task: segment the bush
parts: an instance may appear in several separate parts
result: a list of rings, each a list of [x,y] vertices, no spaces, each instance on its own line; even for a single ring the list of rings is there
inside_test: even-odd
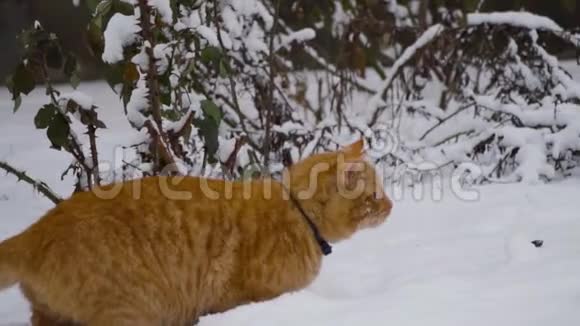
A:
[[[8,83],[17,109],[23,94],[28,94],[39,83],[46,85],[49,103],[38,110],[35,125],[45,130],[54,148],[68,151],[75,159],[67,170],[76,173],[78,191],[102,184],[147,175],[172,174],[210,175],[236,179],[257,172],[264,174],[276,173],[285,166],[316,151],[335,149],[339,143],[363,135],[369,140],[375,161],[386,169],[405,167],[422,174],[419,165],[427,161],[436,170],[468,163],[479,165],[479,174],[474,181],[510,181],[548,179],[567,173],[578,164],[580,128],[579,117],[580,87],[546,49],[545,40],[578,49],[579,37],[547,18],[527,13],[466,13],[465,8],[427,6],[427,2],[400,4],[394,1],[353,4],[342,1],[322,1],[306,13],[302,1],[290,6],[282,0],[229,0],[224,2],[185,0],[97,0],[87,2],[94,15],[87,30],[93,51],[106,63],[106,79],[125,106],[125,115],[141,139],[128,147],[139,159],[123,166],[111,176],[100,172],[95,138],[99,129],[107,127],[98,118],[98,109],[88,93],[60,94],[50,80],[51,71],[58,70],[69,78],[73,86],[79,85],[77,61],[61,47],[59,41],[37,23],[21,37],[27,51]],[[338,49],[326,52],[318,36],[326,34],[338,41]],[[79,129],[71,124],[77,119],[85,130],[81,138]]]

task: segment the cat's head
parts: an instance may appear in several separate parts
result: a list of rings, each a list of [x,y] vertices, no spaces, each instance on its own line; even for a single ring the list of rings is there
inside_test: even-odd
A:
[[[324,237],[332,243],[349,237],[358,230],[378,226],[384,222],[392,210],[392,202],[385,193],[383,185],[374,167],[364,159],[364,141],[361,140],[335,152],[317,154],[295,164],[289,168],[291,192],[302,202],[310,208],[315,208],[316,212],[314,218]]]

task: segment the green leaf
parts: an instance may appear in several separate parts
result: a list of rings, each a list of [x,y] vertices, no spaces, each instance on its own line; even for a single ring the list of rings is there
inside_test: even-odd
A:
[[[104,50],[104,37],[102,31],[102,18],[95,18],[90,23],[86,31],[85,36],[87,41],[90,48],[97,57],[101,56]]]
[[[219,145],[218,137],[219,131],[219,126],[222,119],[222,113],[217,105],[212,100],[205,100],[201,102],[201,107],[204,113],[204,119],[195,119],[194,124],[199,130],[200,134],[204,140],[204,143],[209,163],[213,163],[217,162],[215,155],[217,152]]]
[[[75,56],[71,54],[68,54],[65,59],[64,68],[64,72],[66,76],[70,78],[73,74],[77,73],[78,69],[78,65],[77,60]]]
[[[34,119],[34,123],[37,129],[45,129],[49,127],[54,117],[57,113],[57,109],[54,105],[50,104],[43,106],[37,113]]]
[[[126,15],[133,15],[134,13],[134,6],[131,4],[124,1],[118,0],[113,0],[112,3],[112,8],[111,8],[113,12],[117,12]]]
[[[60,47],[55,44],[54,44],[48,48],[46,54],[46,62],[48,67],[54,69],[60,69],[62,68],[64,63],[64,59]]]
[[[467,12],[472,12],[476,10],[478,6],[480,1],[478,0],[464,0],[464,8],[465,8]]]
[[[78,74],[77,75],[76,73],[71,76],[69,81],[73,89],[77,89],[80,84],[81,80],[81,79]]]
[[[94,13],[96,9],[102,2],[99,0],[85,0],[86,4],[91,13]]]
[[[213,62],[214,63],[218,63],[222,56],[221,50],[219,48],[211,46],[207,46],[209,47],[204,48],[201,53],[201,59],[204,63],[208,64]]]
[[[118,64],[114,65],[109,65],[105,71],[105,78],[111,89],[115,90],[116,92],[116,86],[120,84],[123,84],[124,80],[124,70],[122,65]]]
[[[22,102],[22,98],[19,94],[15,99],[14,97],[14,104],[13,111],[14,113],[18,111],[18,110],[21,106]]]
[[[215,157],[219,146],[218,133],[219,135],[219,125],[217,125],[214,120],[207,117],[203,119],[194,119],[194,124],[199,130],[200,134],[204,140],[204,145],[208,158],[208,162],[213,163],[217,161]]]
[[[224,61],[226,60],[220,60],[219,69],[219,71],[220,77],[225,78],[229,75],[229,70],[226,62]]]
[[[35,83],[34,76],[25,65],[21,63],[22,64],[18,65],[11,79],[11,91],[14,100],[21,94],[28,95],[36,87]]]
[[[60,149],[64,147],[66,148],[68,144],[68,136],[70,131],[70,127],[68,121],[60,114],[55,115],[55,116],[47,130],[47,135],[52,144],[53,148],[60,150]]]
[[[171,93],[167,92],[161,91],[160,98],[160,100],[163,105],[170,106],[172,102]]]
[[[179,114],[179,111],[172,109],[168,110],[163,110],[161,113],[163,117],[171,121],[178,121],[182,116],[183,115]]]
[[[108,14],[112,8],[112,0],[103,0],[105,1],[97,0],[88,0],[88,2],[96,2],[96,4],[93,10],[95,15],[99,15],[103,16]]]
[[[13,80],[13,76],[12,75],[8,75],[5,80],[5,86],[10,90],[12,90],[14,86]]]
[[[123,82],[127,84],[132,84],[138,81],[140,77],[140,75],[139,70],[138,70],[136,65],[132,63],[126,63],[125,65],[124,63],[123,74]]]
[[[219,126],[220,123],[222,119],[222,113],[218,106],[212,101],[210,100],[205,100],[201,101],[201,107],[206,117],[210,118]]]
[[[97,120],[95,123],[96,128],[101,129],[105,129],[107,128],[106,124],[102,121],[101,120]]]

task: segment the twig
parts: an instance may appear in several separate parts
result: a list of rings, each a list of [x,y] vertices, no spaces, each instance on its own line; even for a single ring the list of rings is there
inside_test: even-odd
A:
[[[240,138],[236,140],[235,144],[234,149],[224,164],[224,165],[226,169],[226,173],[228,173],[230,177],[233,176],[233,171],[235,167],[237,158],[240,150],[241,150],[242,146],[246,143],[245,138]]]
[[[455,138],[458,140],[459,138],[460,137],[464,135],[468,136],[476,132],[475,131],[474,129],[470,129],[470,130],[460,132],[453,134],[438,142],[433,145],[433,147],[437,147],[446,143],[451,140]]]
[[[34,179],[29,176],[23,171],[16,169],[6,162],[0,160],[0,168],[4,170],[9,174],[13,175],[17,177],[19,181],[23,181],[31,185],[34,189],[42,194],[50,200],[55,204],[59,204],[62,200],[46,183]]]
[[[160,154],[161,164],[158,163],[159,173],[165,165],[175,165],[175,159],[173,155],[166,144],[159,130],[155,126],[151,120],[147,120],[144,125],[149,133],[152,140],[152,148],[151,152]]]
[[[89,167],[87,163],[86,158],[82,149],[82,144],[76,134],[72,129],[70,120],[66,113],[61,106],[55,93],[57,92],[54,88],[49,74],[48,72],[46,56],[43,56],[43,59],[41,63],[43,78],[46,84],[46,89],[47,93],[50,97],[52,104],[57,108],[59,113],[69,126],[69,131],[68,135],[70,147],[66,150],[71,154],[84,170],[87,177],[87,185],[88,189],[92,189],[93,183],[93,168]],[[93,146],[91,144],[91,150],[93,150]],[[96,147],[94,147],[95,151]]]
[[[99,167],[98,152],[96,142],[96,132],[97,128],[90,122],[87,126],[87,134],[89,138],[90,147],[92,163],[92,168],[91,172],[93,173],[95,180],[96,185],[100,186],[101,182]]]
[[[482,8],[486,1],[487,0],[480,0],[475,11],[476,12],[480,12]]]
[[[433,131],[437,128],[457,115],[467,109],[468,109],[476,104],[472,102],[472,103],[465,104],[465,105],[454,112],[429,129],[420,137],[420,141],[422,141]]]
[[[307,44],[303,44],[304,53],[308,55],[312,59],[323,69],[329,73],[334,76],[340,77],[340,69],[328,62],[318,54],[316,50]],[[374,94],[376,91],[364,85],[364,80],[355,77],[354,79],[348,79],[347,81],[357,88],[357,90],[367,92],[365,93]],[[278,23],[278,26],[284,29],[287,34],[290,34],[294,32],[291,28],[287,26],[281,19]],[[269,11],[273,9],[268,8]],[[269,13],[272,14],[272,12]]]
[[[175,165],[176,161],[174,154],[169,147],[171,141],[165,131],[164,133],[162,120],[159,78],[157,70],[157,60],[154,53],[154,48],[156,44],[153,32],[153,26],[151,26],[151,8],[146,0],[138,0],[138,4],[141,14],[140,24],[141,30],[141,35],[144,41],[145,52],[148,58],[149,64],[146,78],[149,97],[148,99],[150,104],[151,113],[155,126],[150,122],[145,124],[153,140],[154,149],[151,154],[161,153],[161,159],[154,158],[155,169],[159,172],[167,165]]]
[[[242,112],[239,102],[236,90],[236,83],[230,70],[227,74],[232,99],[232,103],[229,104],[235,111],[239,118],[240,125],[242,129],[245,133],[249,135],[247,127],[245,121],[248,120]],[[219,5],[218,1],[214,1],[214,22],[216,26],[217,32],[217,36],[220,47],[223,53],[225,54],[226,50],[221,33],[221,25],[219,21],[218,5]],[[256,149],[258,149],[258,145],[254,143],[251,139],[248,139],[249,144]]]
[[[393,65],[389,73],[387,78],[383,80],[382,84],[374,95],[369,101],[369,109],[374,110],[373,116],[371,121],[376,121],[380,115],[384,110],[383,108],[379,108],[378,105],[385,93],[392,87],[393,83],[406,65],[414,58],[419,50],[426,47],[437,39],[446,29],[442,24],[435,24],[421,34],[416,41],[412,45],[407,47]]]
[[[155,41],[151,25],[151,8],[150,8],[147,0],[138,0],[138,4],[141,15],[140,22],[141,32],[144,42],[145,50],[149,63],[147,74],[147,86],[149,90],[149,100],[151,107],[151,113],[158,128],[161,130],[162,124],[161,110],[159,88],[159,83],[158,85],[156,58],[154,54]]]
[[[274,95],[275,73],[274,69],[275,53],[274,44],[275,32],[277,28],[279,19],[279,14],[280,0],[277,0],[275,4],[274,23],[270,31],[269,39],[268,70],[269,83],[267,91],[268,91],[266,105],[265,135],[264,138],[263,147],[264,167],[265,171],[261,171],[265,174],[268,173],[270,162],[271,140],[272,114],[274,103]]]

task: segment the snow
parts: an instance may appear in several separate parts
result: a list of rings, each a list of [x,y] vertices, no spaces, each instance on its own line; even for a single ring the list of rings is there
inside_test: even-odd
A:
[[[236,139],[232,138],[230,139],[226,139],[220,136],[219,141],[218,156],[221,162],[227,162],[233,152],[234,152],[236,143]]]
[[[552,146],[552,156],[559,157],[564,154],[569,150],[580,151],[580,118],[573,123],[570,124],[560,131],[554,134],[546,135],[546,139]]]
[[[580,85],[577,81],[572,78],[558,66],[558,62],[557,58],[551,55],[542,47],[535,44],[534,47],[538,52],[550,66],[555,75],[559,80],[562,84],[565,89],[563,90],[561,95],[566,99],[580,99]]]
[[[384,0],[387,4],[387,10],[394,15],[396,19],[395,22],[397,27],[406,26],[412,26],[412,21],[409,13],[409,9],[404,5],[400,5],[397,0]],[[417,9],[420,1],[410,1],[409,5],[415,5],[415,9]]]
[[[554,105],[555,99],[551,98],[546,98],[545,102],[542,106],[521,104],[523,105],[509,104],[505,104],[500,102],[492,96],[474,96],[473,98],[478,105],[495,111],[502,112],[515,116],[519,119],[526,125],[536,126],[537,125],[565,125],[571,122],[580,121],[580,106],[568,104],[559,105],[557,109]]]
[[[142,71],[147,71],[149,67],[149,59],[147,55],[146,50],[149,46],[150,48],[150,44],[149,42],[145,42],[144,46],[142,46],[140,52],[134,56],[131,60],[131,62],[138,66]]]
[[[118,13],[116,13],[110,20],[104,33],[105,45],[102,57],[104,62],[112,64],[123,60],[123,48],[136,42],[138,38],[138,33],[141,31],[138,20],[135,16],[129,16]]]
[[[368,111],[373,113],[381,101],[381,98],[384,93],[390,86],[402,67],[415,55],[418,50],[426,46],[436,38],[444,31],[445,27],[439,24],[435,24],[427,29],[417,40],[414,44],[406,48],[399,58],[395,62],[389,71],[388,76],[381,84],[377,90],[376,95],[371,98],[368,105]]]
[[[127,118],[132,125],[140,129],[145,123],[147,119],[144,113],[148,110],[149,106],[149,91],[147,87],[146,79],[146,75],[142,74],[139,81],[138,80],[137,86],[133,91],[130,100],[127,105]]]
[[[201,25],[197,27],[197,31],[211,46],[218,47],[220,46],[218,37],[215,31],[207,26]]]
[[[60,100],[64,100],[66,101],[71,100],[73,101],[81,107],[86,110],[88,110],[92,109],[94,105],[94,101],[92,97],[87,94],[84,93],[79,91],[74,91],[74,92],[63,94],[60,96]]]
[[[249,17],[256,14],[263,20],[268,30],[272,28],[274,24],[274,17],[270,14],[268,10],[261,1],[253,0],[228,0],[232,8],[239,14],[244,16]]]
[[[307,128],[303,125],[302,124],[290,121],[286,121],[282,126],[277,125],[273,126],[272,131],[277,132],[283,134],[297,133],[298,134],[307,134],[308,132]]]
[[[503,24],[508,25],[527,28],[532,30],[537,29],[559,32],[563,30],[559,25],[549,18],[543,16],[539,16],[528,12],[523,12],[507,11],[505,12],[481,13],[473,13],[467,15],[467,21],[468,25],[494,24],[497,25]]]
[[[276,46],[276,49],[283,48],[281,47],[286,47],[294,42],[302,43],[313,39],[316,37],[316,33],[313,29],[309,28],[305,28],[305,29],[300,30],[283,37],[280,45]]]
[[[409,188],[400,184],[387,184],[386,189],[395,201],[395,208],[388,222],[380,228],[361,232],[351,239],[336,245],[334,253],[325,259],[318,279],[305,290],[283,296],[268,302],[241,307],[222,314],[202,318],[199,326],[269,326],[273,325],[340,326],[354,325],[377,326],[389,325],[406,326],[521,325],[532,326],[580,324],[577,308],[580,303],[580,219],[578,215],[578,199],[580,195],[580,176],[547,184],[499,184],[462,190],[452,186],[444,176],[441,188],[428,183]],[[72,190],[73,178],[69,176],[60,182],[60,173],[70,162],[70,156],[63,152],[51,150],[43,130],[36,130],[32,126],[35,109],[46,102],[41,90],[24,99],[22,109],[14,115],[8,110],[0,111],[0,159],[8,161],[32,176],[47,182],[59,195],[66,197]],[[4,239],[23,230],[51,207],[49,201],[12,177],[0,173],[0,238]],[[101,160],[114,163],[116,150],[134,135],[115,96],[104,83],[82,83],[78,89],[85,94],[100,94],[95,104],[101,107],[100,117],[111,129],[103,129],[96,141],[102,149]],[[26,323],[29,317],[28,307],[17,288],[0,292],[0,324],[6,325]],[[146,104],[146,93],[133,94],[135,111],[140,111]],[[0,107],[10,107],[10,94],[4,89],[0,89]],[[231,151],[232,142],[222,141],[223,152]],[[544,240],[544,245],[539,249],[530,244],[534,240]],[[578,131],[578,126],[569,125],[571,134]],[[522,136],[521,141],[534,141]],[[293,126],[280,127],[289,131]],[[312,141],[320,137],[319,132]]]
[[[332,31],[334,36],[338,36],[342,35],[345,29],[350,23],[354,18],[352,13],[345,11],[341,2],[334,2],[335,9],[332,16],[332,23],[333,21]]]
[[[172,24],[173,22],[173,14],[170,3],[170,0],[148,0],[149,5],[153,8],[157,10],[157,11],[160,15],[162,19],[162,21],[168,24]]]
[[[169,63],[172,53],[172,48],[170,44],[161,43],[163,44],[157,44],[154,48],[154,55],[157,60],[156,62],[157,70],[158,75],[162,75],[166,73],[169,67]]]

